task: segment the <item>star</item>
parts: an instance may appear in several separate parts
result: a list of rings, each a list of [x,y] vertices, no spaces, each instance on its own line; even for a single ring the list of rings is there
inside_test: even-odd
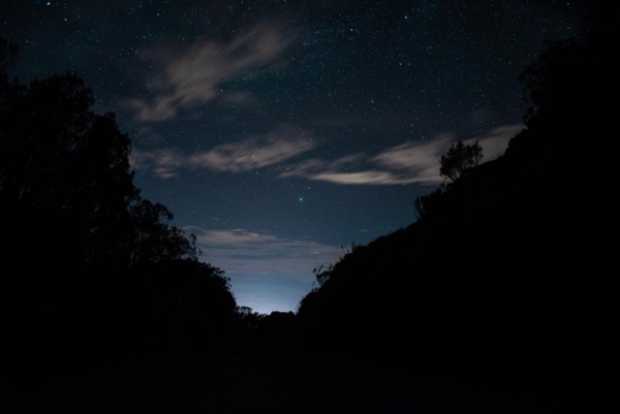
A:
[[[576,7],[577,0],[556,1],[557,12],[530,1],[527,7],[498,1],[469,7],[430,0],[407,5],[355,7],[355,2],[313,2],[278,11],[277,3],[299,3],[288,0],[265,2],[175,2],[171,0],[125,0],[125,11],[79,1],[40,0],[9,2],[0,0],[0,32],[12,34],[24,52],[12,70],[16,76],[29,79],[72,69],[91,83],[98,109],[117,113],[121,129],[128,130],[135,147],[132,157],[143,192],[169,208],[183,227],[266,229],[274,238],[298,235],[337,247],[343,240],[369,240],[412,223],[410,200],[424,191],[421,185],[400,185],[390,181],[416,176],[418,170],[407,165],[421,157],[412,150],[418,142],[438,151],[445,132],[464,138],[521,120],[521,89],[515,79],[547,41],[573,36],[580,19],[562,10]],[[159,173],[182,168],[182,179],[166,179]],[[19,13],[4,13],[5,3],[19,3]],[[220,154],[231,164],[220,171]],[[260,22],[248,18],[253,14],[261,15]],[[244,208],[249,199],[256,208]],[[34,55],[38,65],[28,64]],[[61,25],[63,30],[46,30]]]

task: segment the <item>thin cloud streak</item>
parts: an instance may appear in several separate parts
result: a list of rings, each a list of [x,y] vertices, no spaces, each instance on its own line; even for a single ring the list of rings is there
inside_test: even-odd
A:
[[[184,153],[176,149],[166,148],[151,150],[136,150],[132,155],[132,163],[134,168],[138,170],[149,170],[155,175],[163,179],[176,177],[179,171],[187,169],[204,169],[217,172],[239,173],[261,169],[290,160],[315,148],[316,144],[310,133],[302,129],[288,126],[281,126],[272,132],[234,143],[220,145],[206,151],[198,151],[191,153]]]
[[[146,151],[136,149],[133,150],[130,157],[130,162],[132,169],[140,171],[144,170],[148,170],[154,175],[162,179],[168,179],[176,177],[179,169],[187,166],[187,161],[186,157],[178,151],[173,149],[164,148]]]
[[[332,263],[344,254],[344,250],[339,247],[308,240],[296,240],[281,238],[271,234],[253,232],[243,229],[225,229],[207,230],[194,226],[189,226],[184,229],[196,236],[197,244],[202,251],[205,260],[217,266],[224,268],[231,277],[244,275],[245,279],[251,278],[259,280],[265,277],[273,278],[277,277],[291,281],[300,281],[311,282],[313,278],[312,270],[318,266]]]
[[[281,177],[301,177],[313,180],[345,185],[400,185],[416,183],[427,184],[434,184],[441,181],[439,174],[439,161],[442,153],[448,148],[454,137],[443,135],[428,143],[405,143],[385,150],[373,156],[369,156],[365,154],[353,154],[328,162],[317,159],[308,160],[296,166],[290,167],[281,173]]]
[[[331,161],[326,161],[319,159],[312,159],[304,161],[296,165],[289,166],[280,173],[280,177],[300,177],[316,181],[321,181],[343,185],[403,185],[415,183],[425,185],[436,185],[442,181],[439,171],[440,167],[441,157],[457,138],[451,134],[442,134],[426,143],[408,142],[387,149],[373,156],[369,156],[365,154],[353,154]],[[479,142],[483,149],[484,160],[494,159],[504,153],[510,139],[523,129],[523,124],[501,126],[478,136],[464,140],[465,143]]]
[[[315,181],[320,181],[343,185],[405,185],[410,184],[435,185],[441,182],[442,178],[439,173],[441,156],[457,138],[451,134],[444,134],[424,143],[408,142],[388,148],[374,155],[359,153],[352,154],[329,161],[313,158],[280,167],[279,177],[299,177]],[[136,170],[149,170],[155,175],[163,179],[174,178],[180,170],[193,169],[204,169],[216,172],[241,173],[280,165],[299,157],[316,148],[316,139],[306,130],[289,126],[281,126],[272,132],[235,143],[219,145],[207,151],[199,151],[192,153],[183,153],[175,149],[165,148],[146,151],[136,150],[132,156],[132,163]],[[494,159],[503,154],[511,138],[524,128],[521,124],[501,126],[479,135],[464,140],[465,143],[479,142],[482,147],[485,161]]]
[[[207,152],[194,154],[189,157],[189,164],[195,167],[205,168],[217,171],[232,172],[241,172],[254,170],[277,164],[313,149],[315,145],[309,133],[300,129],[283,127],[262,137],[237,143],[220,145]]]
[[[468,144],[478,141],[483,150],[483,160],[487,161],[495,159],[502,155],[505,151],[510,140],[526,127],[522,124],[515,124],[511,125],[506,125],[495,128],[481,135],[463,141]]]
[[[409,184],[417,182],[425,183],[427,180],[414,177],[399,176],[391,172],[372,170],[365,170],[367,171],[351,172],[352,173],[341,172],[319,173],[309,178],[318,181],[323,181],[337,184],[352,185],[398,185]]]

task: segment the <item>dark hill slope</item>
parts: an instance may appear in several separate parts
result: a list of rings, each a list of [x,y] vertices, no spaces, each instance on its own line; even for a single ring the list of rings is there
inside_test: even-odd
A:
[[[448,372],[515,387],[537,389],[552,394],[565,393],[583,379],[576,374],[585,352],[582,343],[598,323],[593,309],[605,300],[592,301],[594,282],[599,273],[593,230],[604,216],[601,201],[593,187],[596,181],[590,149],[604,147],[613,128],[612,108],[604,100],[617,85],[618,66],[611,55],[611,37],[594,32],[584,40],[566,42],[550,48],[523,75],[531,108],[525,118],[527,128],[512,140],[506,153],[500,158],[471,169],[454,182],[420,199],[420,219],[412,225],[352,251],[321,278],[323,284],[304,299],[298,312],[314,347],[340,347],[414,366],[416,370],[429,373]]]

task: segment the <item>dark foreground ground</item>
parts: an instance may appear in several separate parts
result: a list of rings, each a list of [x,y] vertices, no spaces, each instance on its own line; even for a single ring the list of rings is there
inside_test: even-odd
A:
[[[78,373],[55,375],[40,381],[28,381],[27,372],[19,382],[3,377],[3,406],[12,408],[8,412],[78,412],[89,413],[118,412],[180,412],[230,413],[243,412],[298,413],[332,412],[371,413],[524,413],[553,412],[552,403],[527,392],[509,392],[498,387],[472,383],[465,378],[447,375],[417,375],[414,368],[405,368],[397,363],[378,362],[342,353],[329,353],[306,351],[293,351],[274,347],[267,349],[224,351],[207,355],[193,352],[175,353],[153,353],[146,356],[128,358],[122,362],[110,363]]]

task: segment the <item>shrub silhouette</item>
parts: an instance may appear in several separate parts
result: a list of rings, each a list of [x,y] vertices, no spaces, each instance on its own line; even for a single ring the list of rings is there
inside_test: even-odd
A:
[[[334,265],[316,270],[318,286],[302,300],[298,313],[254,314],[251,309],[237,308],[221,270],[197,261],[196,241],[171,224],[172,214],[162,205],[143,199],[134,184],[129,162],[129,139],[118,130],[114,116],[92,113],[93,94],[77,76],[69,74],[23,84],[10,80],[6,72],[13,50],[0,41],[0,204],[6,221],[1,236],[5,261],[0,300],[5,351],[1,362],[4,370],[31,379],[61,368],[91,367],[94,361],[133,346],[146,355],[147,351],[180,351],[189,361],[156,359],[149,369],[137,362],[138,382],[114,372],[103,378],[104,389],[94,398],[71,391],[71,398],[105,404],[113,383],[126,381],[139,409],[159,408],[161,395],[170,395],[170,407],[178,411],[190,401],[187,390],[198,389],[200,408],[220,412],[230,407],[278,412],[314,412],[326,408],[335,411],[381,412],[378,395],[394,396],[394,384],[409,388],[409,373],[379,369],[373,363],[411,371],[422,398],[416,402],[415,410],[435,412],[463,411],[480,391],[457,392],[435,377],[456,376],[458,383],[492,385],[500,389],[536,391],[549,399],[566,398],[583,391],[578,359],[585,351],[579,347],[585,323],[598,330],[602,311],[591,317],[587,278],[597,274],[590,217],[600,202],[575,200],[581,184],[594,178],[584,151],[588,143],[606,145],[615,108],[602,99],[617,85],[618,64],[613,53],[617,36],[617,6],[610,11],[597,1],[598,12],[591,15],[593,26],[585,37],[561,43],[547,50],[522,76],[530,109],[525,116],[526,128],[512,139],[504,156],[481,165],[479,148],[457,144],[442,160],[450,183],[417,200],[418,222],[351,251]],[[206,357],[191,352],[208,350]],[[339,363],[344,373],[336,376]]]
[[[129,161],[130,145],[128,137],[120,132],[113,114],[98,115],[91,110],[94,101],[91,91],[77,75],[67,74],[34,81],[27,85],[10,81],[5,73],[0,90],[0,138],[3,144],[0,154],[0,202],[6,222],[1,235],[5,270],[2,280],[2,323],[6,328],[7,361],[31,377],[37,376],[23,369],[24,364],[41,373],[50,369],[83,364],[82,357],[104,358],[132,347],[139,347],[145,336],[167,337],[157,343],[180,342],[170,336],[197,338],[203,343],[208,333],[233,322],[235,303],[221,271],[197,261],[197,250],[193,238],[171,224],[172,214],[162,205],[143,199],[134,183]],[[165,329],[161,323],[162,313],[168,318]]]
[[[599,140],[612,130],[610,108],[603,97],[617,81],[618,63],[610,56],[613,27],[607,24],[604,30],[595,25],[585,37],[557,44],[541,55],[522,75],[530,108],[525,117],[526,128],[511,140],[508,150],[501,158],[478,165],[481,150],[456,143],[442,159],[442,173],[452,182],[417,200],[418,222],[351,252],[320,276],[323,283],[300,302],[299,317],[313,346],[354,350],[416,367],[417,372],[447,372],[513,387],[537,389],[550,398],[565,395],[579,380],[576,368],[565,363],[579,351],[571,346],[580,311],[576,304],[589,296],[583,285],[566,275],[576,272],[589,273],[594,252],[586,242],[592,235],[584,223],[574,223],[590,206],[575,205],[575,188],[592,178],[588,157],[581,153],[585,140]]]
[[[456,180],[467,170],[477,166],[482,159],[482,148],[478,142],[471,144],[465,144],[461,141],[455,142],[457,143],[452,144],[447,153],[441,157],[440,174],[452,181]]]

